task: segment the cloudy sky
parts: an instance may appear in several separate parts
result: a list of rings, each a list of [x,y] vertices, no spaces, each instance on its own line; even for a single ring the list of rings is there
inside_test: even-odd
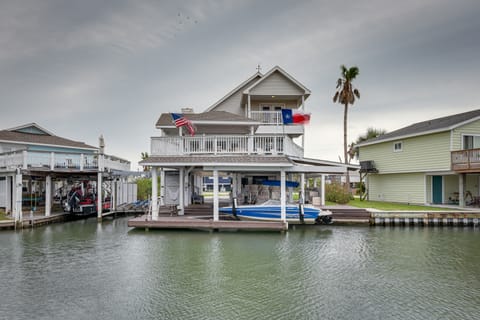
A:
[[[306,156],[336,161],[343,152],[343,107],[331,103],[341,64],[360,67],[360,75],[354,83],[361,93],[361,99],[350,109],[348,130],[349,141],[353,141],[370,126],[390,131],[415,122],[480,108],[480,93],[478,77],[480,69],[480,2],[476,0],[374,0],[262,1],[234,0],[230,1],[94,0],[0,0],[0,128],[4,129],[31,122],[35,122],[60,136],[97,145],[100,133],[105,136],[106,152],[131,160],[135,170],[142,151],[149,151],[149,138],[156,135],[154,124],[161,113],[179,111],[181,107],[193,107],[196,112],[203,111],[254,73],[259,63],[265,73],[277,64],[312,91],[312,95],[306,102],[307,110],[312,113],[312,120],[306,131]]]

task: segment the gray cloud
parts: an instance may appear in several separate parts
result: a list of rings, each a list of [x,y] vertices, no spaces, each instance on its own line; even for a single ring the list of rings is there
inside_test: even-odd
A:
[[[358,65],[361,73],[356,83],[363,96],[350,111],[349,136],[352,141],[369,126],[393,130],[416,121],[477,108],[480,95],[476,87],[476,73],[480,68],[478,35],[480,31],[480,4],[475,0],[385,1],[141,1],[126,0],[94,1],[35,1],[19,0],[0,3],[0,84],[1,107],[0,128],[6,128],[34,121],[60,135],[95,144],[100,133],[106,137],[107,151],[137,162],[141,151],[149,150],[149,137],[156,134],[154,124],[160,113],[179,110],[183,105],[202,111],[255,72],[256,64],[261,63],[264,72],[275,65],[279,65],[313,91],[306,107],[313,113],[313,121],[307,129],[307,155],[335,161],[342,152],[342,108],[331,102],[340,64]],[[313,136],[339,137],[318,142]]]

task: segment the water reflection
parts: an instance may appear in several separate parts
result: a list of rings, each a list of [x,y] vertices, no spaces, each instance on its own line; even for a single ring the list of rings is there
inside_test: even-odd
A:
[[[1,273],[0,284],[0,318],[17,319],[245,319],[454,319],[475,319],[480,309],[480,233],[475,228],[382,228],[326,226],[297,228],[286,233],[224,233],[129,230],[124,218],[97,224],[96,218],[30,230],[0,232]]]

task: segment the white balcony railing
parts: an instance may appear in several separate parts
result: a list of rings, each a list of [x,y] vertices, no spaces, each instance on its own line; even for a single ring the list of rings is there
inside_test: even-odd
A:
[[[168,137],[151,137],[151,156],[168,155],[173,156],[203,154],[209,155],[226,154],[265,154],[303,156],[303,149],[297,145],[287,136],[254,136],[250,135],[246,136],[205,136],[191,137],[184,136]]]
[[[108,155],[103,155],[103,165],[99,165],[98,159],[99,155],[95,154],[85,154],[71,153],[53,152],[33,151],[20,150],[16,151],[0,154],[0,169],[12,169],[16,168],[31,169],[56,170],[59,169],[70,169],[83,171],[90,170],[97,171],[100,167],[100,170],[110,169],[127,171],[130,170],[130,164],[128,161]]]
[[[283,124],[282,117],[282,112],[280,111],[251,111],[251,117],[253,120],[260,121],[262,124],[267,125],[281,125]]]

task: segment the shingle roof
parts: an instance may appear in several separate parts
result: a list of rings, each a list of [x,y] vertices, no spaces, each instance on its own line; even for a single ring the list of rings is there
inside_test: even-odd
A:
[[[472,121],[480,117],[480,109],[471,111],[425,121],[416,123],[408,126],[377,137],[358,144],[358,146],[373,144],[379,142],[391,140],[398,138],[408,137],[450,130],[456,126],[464,123]]]
[[[25,133],[13,131],[5,130],[0,130],[0,141],[5,141],[19,143],[29,143],[45,145],[53,145],[58,146],[80,148],[93,149],[97,149],[96,147],[88,145],[82,142],[75,141],[67,139],[54,135]]]
[[[258,123],[257,122],[243,116],[224,111],[209,111],[211,112],[197,113],[185,113],[184,116],[195,124],[197,122],[207,121],[232,122],[248,122],[252,124]],[[171,115],[170,113],[162,113],[156,124],[156,127],[169,126],[174,126]]]

